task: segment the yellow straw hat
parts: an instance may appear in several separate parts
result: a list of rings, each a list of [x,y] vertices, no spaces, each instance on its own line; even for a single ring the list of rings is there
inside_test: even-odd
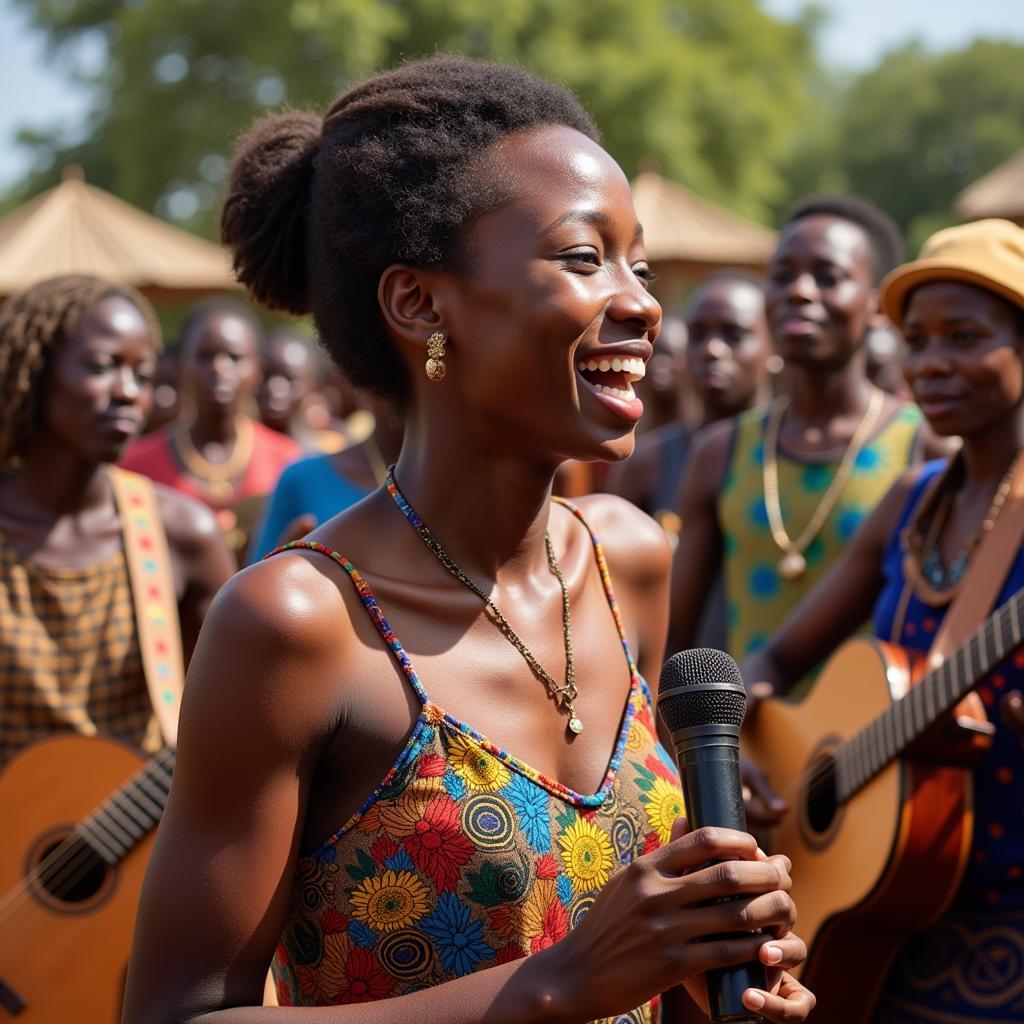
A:
[[[997,294],[1019,307],[1024,309],[1024,229],[1010,221],[1001,219],[987,219],[942,230],[931,236],[923,245],[918,259],[898,267],[887,275],[881,283],[881,307],[893,323],[901,328],[907,297],[910,291],[924,283],[941,280],[959,281],[975,285]]]

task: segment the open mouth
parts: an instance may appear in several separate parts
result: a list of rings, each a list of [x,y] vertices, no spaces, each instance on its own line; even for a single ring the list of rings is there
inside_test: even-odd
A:
[[[599,392],[624,401],[633,401],[636,397],[632,384],[645,376],[645,361],[637,357],[616,357],[580,360],[577,364],[577,369],[587,382]]]

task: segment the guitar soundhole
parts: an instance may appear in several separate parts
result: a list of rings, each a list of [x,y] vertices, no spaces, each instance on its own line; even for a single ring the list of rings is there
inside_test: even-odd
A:
[[[833,760],[829,757],[818,761],[812,769],[812,778],[807,787],[806,806],[807,823],[813,832],[820,835],[828,831],[835,819],[837,808],[835,773]]]
[[[61,904],[61,909],[72,912],[90,909],[108,893],[111,880],[111,871],[99,855],[90,847],[73,835],[47,837],[36,848],[31,876],[37,893],[52,906],[54,901]]]
[[[842,807],[837,798],[835,762],[832,751],[819,749],[817,756],[812,758],[806,774],[799,806],[798,822],[803,841],[812,849],[822,850],[829,846],[835,837],[842,817]]]

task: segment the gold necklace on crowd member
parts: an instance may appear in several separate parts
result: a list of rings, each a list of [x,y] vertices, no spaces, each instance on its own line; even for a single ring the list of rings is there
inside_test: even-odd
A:
[[[942,565],[939,550],[939,539],[950,512],[956,487],[963,478],[964,468],[962,454],[958,453],[915,511],[911,521],[902,533],[901,540],[905,554],[903,564],[904,576],[921,601],[934,607],[941,607],[949,603],[957,593],[974,551],[994,525],[1009,495],[1018,465],[1024,455],[1024,449],[1015,456],[999,484],[984,518],[946,568]],[[921,526],[931,514],[927,535]]]
[[[879,419],[884,402],[884,392],[873,387],[867,408],[826,491],[806,526],[795,540],[790,538],[783,521],[779,492],[778,461],[778,440],[783,416],[788,404],[788,397],[782,396],[773,403],[764,438],[763,483],[765,507],[772,539],[784,554],[777,565],[778,573],[787,581],[795,581],[803,576],[808,566],[804,553],[822,528],[835,506],[852,472],[855,462]]]
[[[569,717],[566,727],[575,734],[583,732],[583,724],[575,710],[574,703],[578,695],[574,680],[574,663],[572,642],[568,585],[556,557],[550,535],[545,532],[545,545],[549,568],[556,577],[561,588],[563,637],[566,660],[566,676],[564,684],[559,684],[543,666],[520,638],[488,595],[465,574],[428,528],[398,488],[391,468],[387,473],[386,485],[396,505],[420,536],[425,545],[453,576],[482,600],[502,633],[520,653],[534,672],[544,683],[556,706],[566,711]]]
[[[184,466],[197,481],[204,492],[212,501],[226,501],[231,498],[235,490],[235,479],[247,468],[253,453],[255,432],[252,421],[248,417],[240,416],[235,421],[235,440],[229,457],[222,463],[213,462],[205,458],[192,441],[189,425],[181,424],[173,435],[174,446]]]

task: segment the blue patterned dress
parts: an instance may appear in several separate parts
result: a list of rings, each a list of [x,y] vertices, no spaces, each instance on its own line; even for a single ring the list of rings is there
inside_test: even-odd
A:
[[[1024,651],[1019,651],[999,666],[977,689],[996,731],[993,747],[974,768],[974,838],[969,865],[954,904],[941,922],[910,940],[890,974],[878,1012],[877,1024],[953,1024],[985,1022],[1004,1024],[1024,1021],[1024,747],[1019,737],[1002,720],[998,710],[999,697],[1010,689],[1024,689]],[[898,637],[893,635],[905,582],[900,536],[931,481],[946,468],[942,461],[925,465],[884,555],[885,585],[875,609],[875,635],[921,653],[929,649],[947,609],[927,606],[912,592]],[[1002,606],[1024,585],[1024,549],[1014,561],[997,603]]]

